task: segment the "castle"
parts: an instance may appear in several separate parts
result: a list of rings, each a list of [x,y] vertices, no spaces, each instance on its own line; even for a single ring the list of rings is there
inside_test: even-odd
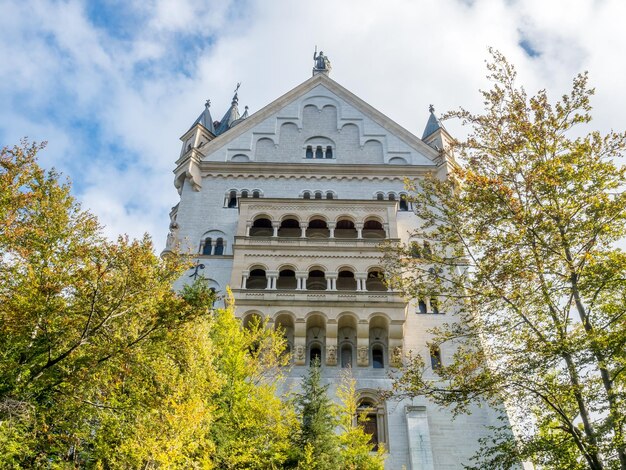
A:
[[[428,329],[455,319],[439,308],[435,298],[409,301],[386,287],[380,247],[382,241],[416,242],[428,250],[427,241],[409,239],[418,221],[405,194],[404,178],[419,179],[430,173],[445,179],[454,161],[448,149],[451,138],[436,117],[432,107],[421,140],[330,78],[330,61],[321,53],[314,55],[313,76],[254,114],[239,113],[238,86],[230,107],[219,122],[212,118],[209,103],[182,139],[182,149],[175,168],[175,184],[181,200],[170,212],[170,230],[166,250],[176,247],[194,255],[195,267],[179,280],[178,287],[201,274],[213,289],[222,292],[230,285],[236,301],[236,311],[245,326],[254,316],[270,319],[270,325],[282,326],[293,358],[285,387],[297,387],[313,358],[320,358],[323,376],[334,391],[343,369],[350,366],[357,381],[360,407],[370,416],[367,426],[375,442],[384,444],[388,454],[385,468],[420,470],[459,469],[478,449],[478,438],[487,434],[486,425],[497,424],[497,412],[487,407],[474,409],[470,415],[455,418],[424,399],[380,402],[377,391],[391,388],[390,374],[400,365],[409,350],[431,358],[431,373],[454,352],[446,349],[428,350]]]

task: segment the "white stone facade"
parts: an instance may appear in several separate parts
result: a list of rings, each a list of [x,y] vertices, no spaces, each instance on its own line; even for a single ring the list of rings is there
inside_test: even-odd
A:
[[[444,146],[448,135],[441,129],[423,142],[329,78],[321,72],[216,138],[199,123],[182,136],[183,148],[174,174],[181,201],[172,211],[168,249],[176,247],[193,254],[204,269],[198,270],[218,292],[230,286],[235,296],[238,314],[244,323],[256,314],[284,327],[293,359],[285,389],[297,388],[313,355],[321,358],[324,376],[333,394],[346,364],[350,364],[360,392],[372,408],[380,438],[388,452],[386,469],[458,469],[477,451],[477,439],[486,433],[485,425],[497,424],[495,410],[479,408],[470,415],[452,420],[451,414],[422,399],[376,403],[376,390],[391,388],[390,374],[410,350],[428,356],[428,329],[453,319],[444,312],[434,313],[437,304],[426,301],[421,310],[384,286],[379,244],[384,240],[407,241],[409,232],[419,222],[404,199],[404,178],[419,178],[431,172],[444,178],[449,164],[437,147]],[[192,279],[192,270],[179,280],[179,286]],[[445,362],[454,351],[443,350],[440,359]]]

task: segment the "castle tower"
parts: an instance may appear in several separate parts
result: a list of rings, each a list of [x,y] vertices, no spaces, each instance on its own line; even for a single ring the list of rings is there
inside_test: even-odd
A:
[[[379,244],[385,240],[409,242],[409,234],[419,221],[405,197],[404,179],[434,174],[445,177],[452,158],[448,149],[451,138],[431,110],[423,141],[329,78],[330,61],[316,52],[312,77],[253,114],[239,116],[237,89],[230,107],[220,122],[212,122],[207,108],[181,140],[184,144],[174,174],[181,201],[172,209],[168,249],[176,248],[194,255],[196,266],[179,280],[179,286],[192,280],[196,273],[203,275],[211,287],[222,292],[230,285],[236,298],[237,314],[245,324],[256,315],[284,328],[293,359],[285,387],[297,387],[314,357],[319,357],[333,393],[344,368],[350,366],[356,379],[362,407],[371,415],[369,430],[388,451],[387,469],[459,469],[478,449],[477,439],[486,433],[485,425],[496,424],[496,412],[486,407],[452,421],[451,414],[422,399],[380,403],[377,391],[392,386],[389,377],[410,350],[429,357],[427,329],[455,320],[447,312],[438,310],[436,298],[407,303],[399,294],[386,288]],[[454,352],[443,347],[433,362],[447,360]]]

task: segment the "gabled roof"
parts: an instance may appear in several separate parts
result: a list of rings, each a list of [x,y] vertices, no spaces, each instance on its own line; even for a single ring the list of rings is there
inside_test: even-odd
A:
[[[253,114],[226,133],[218,136],[203,147],[202,153],[207,154],[221,147],[229,141],[238,137],[287,105],[305,94],[317,86],[322,85],[360,111],[382,127],[399,138],[417,151],[434,160],[438,156],[438,152],[406,129],[398,124],[357,96],[333,80],[326,74],[320,73],[313,76]]]

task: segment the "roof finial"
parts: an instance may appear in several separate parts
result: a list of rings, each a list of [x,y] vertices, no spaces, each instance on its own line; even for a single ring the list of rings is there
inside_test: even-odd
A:
[[[238,82],[234,91],[234,94],[233,99],[231,105],[235,106],[238,102],[238,91],[241,85],[241,82]]]
[[[207,99],[205,103],[205,108],[210,108],[211,103],[210,99]]]
[[[313,75],[320,73],[329,74],[331,67],[330,60],[324,55],[322,50],[318,55],[317,52],[317,46],[315,46],[315,51],[313,56],[314,64],[313,71]]]
[[[434,113],[435,112],[435,108],[433,104],[430,104],[429,107],[429,111],[430,113]]]

